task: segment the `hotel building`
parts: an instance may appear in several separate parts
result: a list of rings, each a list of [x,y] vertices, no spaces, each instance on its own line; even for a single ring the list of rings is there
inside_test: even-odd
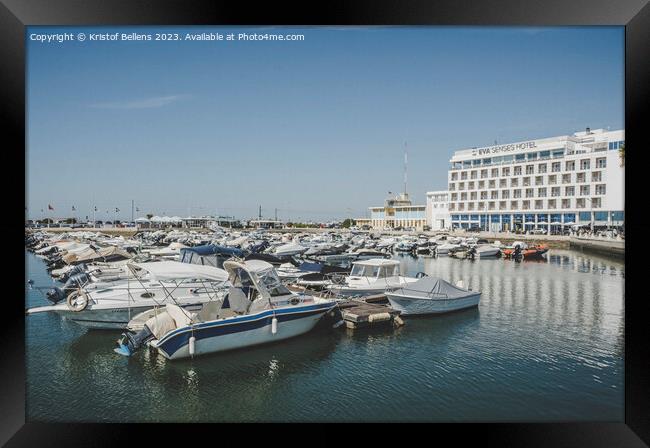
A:
[[[624,225],[624,171],[618,149],[624,144],[624,130],[608,131],[602,129],[590,130],[570,135],[457,151],[450,160],[451,166],[448,172],[449,198],[449,210],[452,228],[479,228],[490,231],[543,228],[549,231],[558,231],[564,226],[578,224],[594,226],[609,225]]]

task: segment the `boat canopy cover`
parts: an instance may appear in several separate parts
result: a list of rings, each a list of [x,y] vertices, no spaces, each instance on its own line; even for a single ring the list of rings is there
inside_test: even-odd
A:
[[[220,246],[212,244],[205,245],[192,247],[181,248],[181,260],[183,260],[186,255],[189,256],[191,252],[202,256],[211,255],[224,255],[240,257],[244,257],[244,252],[239,249],[230,247]]]
[[[149,272],[152,277],[159,281],[173,281],[197,279],[219,282],[224,282],[228,279],[228,275],[226,271],[217,267],[175,262],[177,261],[158,261],[160,262],[138,263],[131,263],[130,266],[134,266]]]
[[[393,293],[406,296],[425,298],[450,299],[456,299],[476,294],[476,292],[463,289],[456,286],[440,278],[426,276],[414,282],[410,283],[406,287],[398,288],[392,291]]]
[[[395,260],[387,259],[368,259],[370,260],[357,261],[353,263],[354,265],[377,266],[399,265],[399,261]]]
[[[95,250],[90,247],[87,249],[80,252],[69,253],[62,257],[63,261],[68,264],[87,263],[94,261],[99,261],[108,258],[114,260],[118,258],[126,259],[130,258],[130,254],[124,250],[115,246],[110,246]]]

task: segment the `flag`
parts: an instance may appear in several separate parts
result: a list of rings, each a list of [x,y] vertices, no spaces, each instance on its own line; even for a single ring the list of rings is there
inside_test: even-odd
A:
[[[120,211],[119,208],[116,207],[115,210],[116,213]]]
[[[76,209],[74,205],[72,207],[72,211],[75,211]]]
[[[96,212],[98,211],[98,210],[96,206],[94,208],[95,213]]]
[[[52,207],[49,203],[48,205],[48,210],[54,210],[53,205]]]

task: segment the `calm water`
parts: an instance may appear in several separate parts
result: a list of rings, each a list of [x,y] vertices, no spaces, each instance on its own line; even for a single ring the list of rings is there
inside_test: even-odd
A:
[[[503,260],[466,261],[449,258],[417,258],[397,256],[407,274],[423,271],[483,291],[479,308],[443,316],[409,319],[400,329],[348,330],[323,327],[299,338],[265,346],[171,363],[144,350],[131,358],[124,358],[111,351],[120,332],[88,331],[51,314],[26,317],[27,359],[27,417],[29,421],[366,421],[623,421],[624,339],[624,263],[570,251],[552,250],[546,262],[515,262]],[[38,285],[52,283],[40,259],[28,253],[28,276]],[[27,307],[46,303],[38,292],[29,289],[26,295]]]

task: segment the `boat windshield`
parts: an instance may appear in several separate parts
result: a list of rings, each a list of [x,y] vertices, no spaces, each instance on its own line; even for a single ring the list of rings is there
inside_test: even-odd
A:
[[[273,297],[291,294],[291,293],[281,282],[274,269],[271,268],[266,270],[261,271],[257,274],[260,281],[269,292],[270,296]]]
[[[373,277],[377,277],[380,271],[380,266],[372,266],[368,265],[354,264],[350,275],[352,276]]]

